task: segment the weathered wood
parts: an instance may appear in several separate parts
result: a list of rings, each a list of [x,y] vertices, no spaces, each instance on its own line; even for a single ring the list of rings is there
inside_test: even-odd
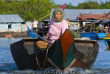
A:
[[[24,39],[15,43],[11,44],[11,52],[16,64],[17,65],[19,69],[39,69],[39,66],[37,65],[36,58],[36,54],[37,52],[37,56],[39,61],[39,63],[42,68],[44,63],[46,52],[46,50],[41,50],[38,46],[37,48],[36,42],[40,40],[39,38],[33,39],[28,38]],[[74,62],[72,66],[77,67],[87,68],[90,69],[96,59],[98,53],[98,49],[99,47],[97,43],[97,41],[93,40],[75,40],[75,45],[77,49],[73,50],[73,56],[78,60]],[[44,68],[51,67],[53,66],[47,61],[46,60],[46,64]],[[86,44],[88,43],[91,45],[89,46],[84,44]],[[78,45],[80,44],[81,46]]]
[[[90,69],[95,61],[99,50],[99,46],[97,42],[96,41],[92,41],[88,40],[87,41],[85,40],[84,42],[82,41],[75,41],[75,43],[82,43],[82,44],[83,45],[83,43],[88,43],[92,43],[93,45],[93,47],[90,46],[89,48],[89,46],[84,44],[85,46],[81,46],[77,45],[79,46],[76,45],[77,50],[74,51],[74,55],[76,58],[78,60],[86,66],[89,68],[87,69]]]
[[[40,40],[38,39],[24,39],[22,40],[12,44],[11,44],[10,48],[11,46],[11,52],[16,64],[18,67],[18,69],[24,70],[25,69],[35,69],[33,70],[38,69],[39,69],[39,67],[36,60],[36,54],[37,52],[37,57],[40,65],[42,68],[45,60],[46,51],[44,50],[40,50],[36,45],[36,41]],[[35,42],[35,44],[31,45],[24,45],[25,42]],[[51,68],[51,64],[47,61],[46,60],[46,64],[44,68],[49,67],[50,66]]]

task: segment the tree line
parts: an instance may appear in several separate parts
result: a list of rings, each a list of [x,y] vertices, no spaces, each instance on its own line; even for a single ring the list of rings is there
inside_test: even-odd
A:
[[[77,4],[79,5],[77,6],[72,6],[70,2],[70,4],[66,4],[66,7],[72,9],[110,9],[110,1],[108,2],[104,2],[106,3],[102,2],[99,4],[98,2],[90,0],[87,1],[82,3]]]
[[[52,8],[56,8],[62,6],[60,5],[55,5],[54,1],[52,0],[0,0],[0,12],[1,16],[3,14],[17,14],[26,21],[32,21],[33,19],[37,19],[37,20],[43,17],[44,17],[46,18],[42,18],[44,19],[48,19],[49,17],[50,16],[46,17],[45,17],[45,16],[50,14]],[[103,3],[103,1],[100,5],[98,2],[94,1],[89,1],[89,0],[83,3],[79,3],[78,6],[74,6],[70,3],[71,4],[64,4],[66,5],[66,9],[109,9],[110,7],[110,2]]]

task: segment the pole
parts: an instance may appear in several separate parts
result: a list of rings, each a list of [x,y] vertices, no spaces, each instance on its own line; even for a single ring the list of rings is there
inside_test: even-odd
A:
[[[46,15],[39,19],[39,20],[44,18],[50,15],[49,13],[48,15]]]
[[[22,31],[22,23],[21,25],[21,33]]]
[[[91,33],[92,23],[92,17],[91,20],[90,31]]]
[[[45,38],[44,38],[39,35],[35,33],[33,33],[31,34],[45,41]],[[52,43],[51,42],[47,40],[46,42],[50,43],[48,44],[54,44]]]
[[[109,20],[108,22],[108,29],[109,27]]]
[[[77,34],[78,32],[78,20],[77,22]],[[79,18],[78,17],[78,19],[79,19]]]

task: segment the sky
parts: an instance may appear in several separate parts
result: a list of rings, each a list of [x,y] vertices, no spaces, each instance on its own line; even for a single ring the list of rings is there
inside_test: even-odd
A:
[[[54,0],[55,4],[63,4],[67,3],[68,4],[70,3],[74,6],[76,6],[80,3],[82,3],[89,0]],[[110,0],[91,0],[92,1],[97,1],[99,3],[102,1],[103,2],[110,1]]]

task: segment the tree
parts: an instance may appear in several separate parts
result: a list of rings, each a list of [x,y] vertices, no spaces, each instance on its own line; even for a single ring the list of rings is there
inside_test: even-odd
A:
[[[51,9],[55,7],[53,0],[44,0],[46,1],[42,0],[0,0],[0,14],[18,14],[25,20],[33,20],[33,18],[39,19],[40,18],[48,14],[50,14],[51,10]]]
[[[100,5],[102,9],[110,9],[110,2],[105,2],[107,3],[103,3]]]
[[[23,19],[27,21],[28,20],[33,20],[35,18],[38,20],[43,17],[50,14],[52,8],[57,8],[63,5],[55,5],[53,0],[0,0],[0,14],[19,14]],[[105,3],[101,2],[101,4],[99,5],[96,0],[92,1],[94,0],[87,0],[87,1],[83,3],[79,3],[78,6],[73,6],[71,3],[67,4],[66,3],[66,8],[69,9],[100,9],[98,8],[105,9],[109,9],[110,7],[110,1]],[[44,18],[45,19],[49,19],[49,15],[48,17]]]
[[[83,3],[78,4],[78,8],[81,9],[99,9],[100,7],[100,5],[96,2],[92,1],[88,1]]]

